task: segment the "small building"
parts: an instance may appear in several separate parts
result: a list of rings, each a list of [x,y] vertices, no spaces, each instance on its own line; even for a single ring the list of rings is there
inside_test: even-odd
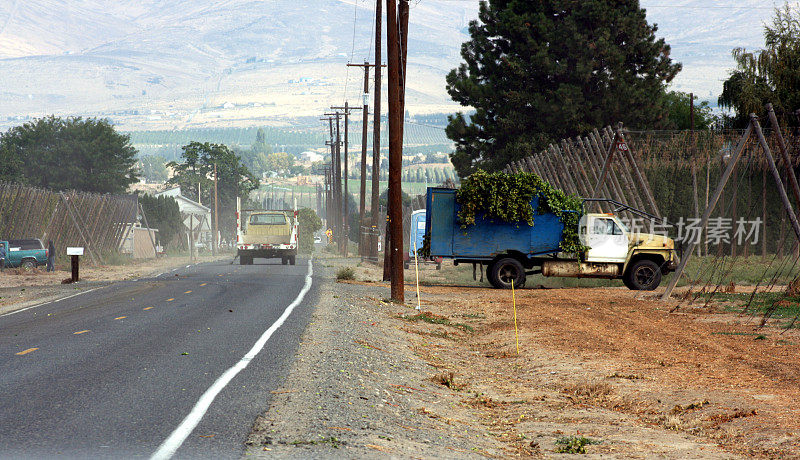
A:
[[[190,223],[194,228],[195,242],[210,248],[212,243],[212,220],[211,209],[182,195],[180,186],[156,194],[155,196],[165,196],[174,198],[176,200],[183,219],[185,228],[188,234]]]

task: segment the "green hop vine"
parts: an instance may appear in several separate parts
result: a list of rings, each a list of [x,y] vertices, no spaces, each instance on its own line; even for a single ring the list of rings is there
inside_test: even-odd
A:
[[[458,215],[462,229],[475,224],[476,214],[483,213],[490,218],[496,218],[509,223],[524,222],[533,227],[535,214],[545,214],[552,213],[558,216],[564,227],[560,249],[565,252],[579,254],[589,249],[580,243],[578,232],[578,226],[582,211],[582,202],[579,197],[567,194],[561,190],[555,188],[535,174],[531,173],[506,174],[501,172],[489,173],[482,170],[478,170],[462,182],[455,198],[461,207]],[[539,198],[538,210],[534,210],[530,203],[537,194]]]

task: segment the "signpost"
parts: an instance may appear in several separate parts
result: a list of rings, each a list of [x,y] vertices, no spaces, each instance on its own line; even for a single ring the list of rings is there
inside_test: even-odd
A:
[[[84,247],[68,247],[66,252],[68,256],[71,256],[71,278],[70,282],[73,283],[77,282],[79,279],[79,257],[84,254]]]

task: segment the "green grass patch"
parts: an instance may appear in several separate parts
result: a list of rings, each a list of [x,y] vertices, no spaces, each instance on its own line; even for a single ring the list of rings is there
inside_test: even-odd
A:
[[[412,316],[400,316],[400,318],[410,321],[421,321],[433,324],[438,324],[458,328],[470,333],[474,332],[474,328],[466,324],[460,323],[454,323],[449,320],[449,318],[428,312],[422,312]]]
[[[749,310],[755,313],[763,313],[774,306],[775,309],[773,315],[777,317],[791,317],[800,315],[800,298],[793,296],[788,296],[782,292],[763,292],[754,294]],[[717,293],[713,295],[710,293],[703,293],[698,298],[704,300],[711,298],[711,303],[721,304],[727,311],[740,311],[750,302],[751,293]]]
[[[557,453],[580,454],[586,454],[585,446],[600,444],[602,441],[589,438],[582,436],[564,436],[559,438],[555,441]]]

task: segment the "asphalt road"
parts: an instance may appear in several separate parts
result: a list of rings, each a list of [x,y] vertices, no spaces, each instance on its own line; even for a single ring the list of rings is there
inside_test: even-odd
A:
[[[312,281],[310,290],[252,360],[242,359],[297,298],[307,281],[308,260],[298,258],[296,266],[282,266],[279,261],[255,260],[262,265],[243,266],[219,262],[196,265],[148,279],[122,282],[63,300],[0,317],[0,458],[62,458],[151,457],[189,414],[203,395],[234,365],[248,364],[218,393],[196,426],[175,453],[175,458],[216,458],[241,457],[245,439],[256,416],[268,408],[271,392],[292,383],[284,381],[317,295],[317,280]]]

